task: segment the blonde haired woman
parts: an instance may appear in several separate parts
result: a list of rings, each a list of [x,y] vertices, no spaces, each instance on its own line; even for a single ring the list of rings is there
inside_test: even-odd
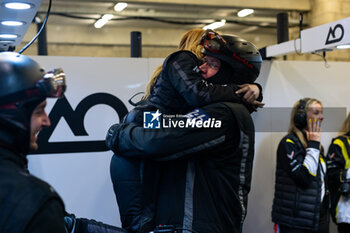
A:
[[[144,98],[147,102],[147,104],[158,109],[163,113],[182,114],[191,110],[195,107],[202,106],[211,103],[225,101],[240,103],[247,103],[256,107],[261,107],[261,87],[257,84],[253,84],[242,75],[241,83],[236,82],[232,77],[238,72],[233,67],[242,61],[236,60],[228,61],[217,55],[226,56],[225,51],[227,51],[226,42],[219,34],[211,30],[194,29],[185,33],[181,39],[178,50],[167,57],[162,66],[157,68],[153,74],[147,86]],[[262,60],[260,55],[255,46],[248,42],[242,44],[242,48],[246,48],[250,53],[242,50],[241,57],[252,65],[256,73],[251,75],[253,81],[258,77]],[[210,56],[202,54],[213,44],[220,46],[220,49],[214,54]],[[218,80],[225,80],[225,85]],[[239,94],[244,93],[243,99]],[[204,44],[208,46],[203,49]]]
[[[199,60],[202,60],[204,56],[203,57],[202,51],[203,47],[200,43],[201,39],[203,36],[205,32],[205,30],[200,28],[195,28],[184,33],[182,37],[178,46],[178,51],[185,50],[192,52]],[[156,68],[153,73],[150,80],[147,85],[146,87],[144,99],[146,99],[149,97],[151,89],[155,83],[157,78],[159,75],[162,69],[162,65]]]
[[[290,125],[288,134],[280,141],[277,152],[276,176],[275,181],[275,191],[272,212],[272,220],[275,224],[275,233],[329,233],[328,207],[328,196],[326,190],[325,182],[326,166],[323,154],[323,149],[320,143],[321,137],[321,124],[324,118],[322,104],[319,100],[312,98],[304,98],[295,103],[291,115]]]
[[[332,204],[331,207],[332,217],[334,221],[338,226],[338,233],[346,233],[350,232],[350,165],[350,161],[349,157],[350,153],[350,112],[344,122],[339,134],[339,136],[333,139],[328,151],[327,157],[328,159],[327,166],[328,172],[327,172]]]

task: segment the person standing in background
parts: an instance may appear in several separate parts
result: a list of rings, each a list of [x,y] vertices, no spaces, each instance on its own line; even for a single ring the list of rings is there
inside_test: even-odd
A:
[[[350,233],[350,161],[349,157],[350,153],[350,113],[349,113],[339,133],[339,136],[333,139],[331,144],[330,144],[327,156],[327,166],[328,182],[330,190],[331,202],[331,212],[333,221],[337,224],[338,233]]]
[[[291,119],[288,134],[280,142],[277,151],[276,176],[275,179],[275,190],[272,211],[272,220],[275,224],[275,233],[329,233],[329,197],[325,181],[326,177],[326,165],[322,147],[320,143],[321,139],[321,124],[324,118],[322,104],[319,100],[312,98],[304,98],[296,102],[291,113]]]

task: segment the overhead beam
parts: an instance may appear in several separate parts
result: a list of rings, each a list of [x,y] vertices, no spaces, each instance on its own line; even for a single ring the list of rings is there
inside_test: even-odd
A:
[[[350,17],[344,19],[333,22],[304,30],[301,31],[301,35],[300,39],[293,40],[274,45],[268,46],[266,48],[266,57],[271,57],[284,55],[292,53],[303,53],[318,52],[329,51],[339,49],[337,46],[344,45],[350,45],[350,33],[346,29],[350,27]]]
[[[271,25],[276,25],[276,17],[253,17],[255,16],[248,17],[228,16],[224,17],[219,15],[209,15],[198,12],[199,13],[190,13],[182,12],[184,13],[172,12],[140,12],[124,10],[124,11],[118,13],[112,10],[106,9],[92,9],[89,7],[81,7],[78,9],[74,8],[62,7],[53,7],[50,13],[61,13],[75,15],[92,15],[97,16],[95,15],[112,14],[116,16],[127,17],[151,17],[171,20],[178,21],[182,20],[187,21],[191,20],[195,21],[202,20],[220,20],[224,18],[229,21],[252,24],[267,23]],[[299,20],[295,19],[289,19],[289,25],[294,26],[299,24]],[[43,9],[38,13],[46,13]],[[307,19],[302,23],[307,24]]]
[[[257,0],[214,0],[216,1],[210,0],[156,0],[123,0],[123,2],[131,3],[144,4],[173,5],[178,5],[199,6],[206,7],[204,6],[219,8],[228,8],[226,7],[235,8],[244,8],[265,9],[278,10],[297,11],[301,11],[305,12],[311,10],[311,0]],[[109,3],[114,4],[117,2],[114,0],[101,0],[97,3]],[[83,0],[85,1],[78,1],[82,3],[85,2],[96,3],[96,0]],[[56,2],[71,2],[71,0],[60,0]]]
[[[311,5],[310,0],[263,0],[265,1],[257,0],[234,0],[236,1],[230,0],[218,0],[214,1],[210,0],[167,0],[166,2],[163,0],[124,0],[124,2],[131,3],[136,3],[163,4],[172,4],[191,5],[195,5],[216,7],[220,7],[224,8],[228,7],[237,8],[247,8],[262,9],[285,10],[307,11],[311,11]]]

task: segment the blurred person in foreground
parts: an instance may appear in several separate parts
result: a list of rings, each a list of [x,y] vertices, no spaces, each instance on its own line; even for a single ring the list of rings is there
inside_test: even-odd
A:
[[[65,75],[62,69],[56,69],[46,73],[42,67],[32,59],[26,56],[11,52],[0,52],[0,59],[0,233],[66,233],[70,232],[81,233],[85,232],[104,233],[119,233],[127,231],[92,220],[77,218],[72,214],[66,213],[62,199],[49,184],[30,174],[27,168],[28,163],[27,154],[38,149],[37,138],[40,131],[44,128],[50,126],[50,120],[45,112],[46,98],[58,98],[63,96],[66,88]]]

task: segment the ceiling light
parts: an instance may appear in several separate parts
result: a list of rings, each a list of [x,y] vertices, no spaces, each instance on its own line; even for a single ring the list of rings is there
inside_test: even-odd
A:
[[[7,26],[22,26],[24,23],[25,22],[17,21],[1,21],[1,24]]]
[[[1,38],[8,39],[14,39],[18,37],[17,35],[13,34],[0,34],[0,40]]]
[[[335,48],[340,49],[349,49],[350,48],[350,44],[346,44],[344,45],[339,45]]]
[[[107,20],[111,20],[114,16],[111,14],[104,14],[102,17],[102,19]]]
[[[36,24],[38,24],[42,23],[42,19],[39,17],[37,16],[36,15],[34,19]]]
[[[97,28],[102,28],[108,21],[114,17],[112,14],[106,14],[104,15],[99,19],[95,22],[94,27]]]
[[[253,13],[255,11],[252,9],[244,9],[242,10],[241,10],[236,14],[240,17],[245,17]]]
[[[218,22],[215,22],[211,24],[207,25],[203,27],[204,30],[208,29],[212,29],[212,30],[216,29],[225,25],[226,21],[225,19],[222,20]]]
[[[114,6],[114,10],[118,12],[122,11],[123,10],[127,7],[128,4],[124,2],[120,2],[118,3]]]
[[[28,9],[32,7],[31,5],[27,3],[16,2],[12,2],[10,3],[6,3],[4,4],[6,8],[18,10],[23,10]]]
[[[95,28],[101,28],[109,21],[104,19],[100,19],[96,21],[94,25]]]

